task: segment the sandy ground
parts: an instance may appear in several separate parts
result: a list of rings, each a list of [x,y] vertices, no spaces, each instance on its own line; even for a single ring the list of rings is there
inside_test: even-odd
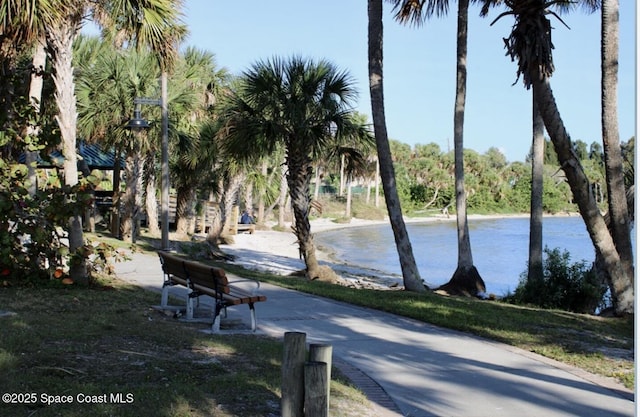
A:
[[[235,263],[250,269],[284,275],[288,275],[302,270],[306,267],[299,255],[297,240],[293,232],[282,232],[270,230],[257,230],[252,234],[246,233],[235,235],[233,244],[220,246],[223,251],[235,257]],[[402,283],[401,275],[389,275],[380,271],[364,269],[337,262],[331,258],[330,254],[317,249],[317,256],[321,264],[329,265],[339,276],[355,285],[365,285],[386,287],[395,286]],[[350,223],[335,223],[330,219],[322,218],[311,221],[311,232],[314,233],[341,228],[366,226],[380,224],[387,224],[388,220],[380,221],[352,219]],[[455,222],[455,216],[437,216],[424,218],[411,218],[405,219],[405,223],[416,222]],[[479,216],[475,215],[468,218],[498,218],[506,216]]]

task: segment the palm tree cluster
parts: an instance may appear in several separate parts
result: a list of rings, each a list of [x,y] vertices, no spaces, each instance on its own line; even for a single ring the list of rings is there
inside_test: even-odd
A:
[[[9,2],[3,10],[3,63],[17,75],[19,59],[44,52],[37,44],[47,45],[48,71],[40,73],[46,87],[53,81],[52,94],[36,96],[36,103],[53,101],[64,163],[62,175],[68,186],[91,173],[85,170],[78,175],[76,159],[77,137],[114,152],[113,207],[111,212],[112,232],[124,240],[135,242],[139,220],[145,212],[150,233],[158,233],[157,192],[160,111],[156,108],[145,109],[152,129],[136,134],[126,129],[136,97],[157,97],[160,93],[157,80],[168,71],[172,73],[168,99],[171,110],[169,120],[171,183],[176,196],[176,231],[181,234],[194,233],[196,210],[211,204],[208,241],[214,244],[230,227],[233,207],[238,205],[243,191],[245,207],[253,208],[253,189],[259,193],[259,222],[277,205],[282,216],[288,204],[294,209],[294,227],[310,279],[331,274],[320,274],[310,231],[309,213],[312,206],[309,190],[313,169],[335,158],[342,161],[345,175],[349,177],[364,169],[366,152],[371,149],[372,137],[364,119],[352,110],[356,97],[352,78],[327,60],[316,62],[298,57],[256,63],[253,69],[235,79],[218,67],[211,53],[188,47],[179,52],[177,47],[185,32],[179,20],[179,3],[156,0],[137,10],[134,3],[122,2],[72,3],[58,9],[56,2],[40,2],[37,10],[30,9],[27,2]],[[23,89],[7,89],[2,101],[6,106],[3,132],[13,131],[19,140],[25,121],[10,118],[15,105],[9,101],[26,93]],[[76,213],[67,225],[72,253],[84,245],[82,213]],[[101,38],[79,35],[80,26],[86,15],[104,29]],[[27,140],[6,141],[6,157],[9,162],[24,150]],[[77,281],[82,281],[84,267],[80,265],[69,274]],[[43,25],[24,27],[30,21],[29,12],[41,20]],[[54,145],[39,146],[45,159]],[[119,185],[121,164],[125,185]],[[22,49],[11,48],[14,44],[27,45]],[[115,10],[122,12],[118,16],[109,14]],[[135,20],[135,14],[149,19]],[[16,42],[19,36],[28,43]]]
[[[257,207],[260,223],[278,206],[280,226],[289,205],[293,213],[292,229],[296,236],[308,279],[332,279],[332,275],[318,265],[309,220],[314,203],[310,188],[314,180],[318,191],[321,171],[341,170],[346,188],[355,176],[380,178],[407,291],[425,291],[404,222],[396,168],[395,162],[387,132],[384,109],[382,0],[368,0],[369,87],[373,129],[353,109],[357,97],[353,78],[328,60],[292,56],[259,60],[236,78],[218,66],[212,53],[182,46],[187,29],[181,21],[181,1],[83,0],[9,0],[0,4],[0,63],[3,73],[0,95],[0,154],[11,165],[23,151],[32,162],[38,150],[45,156],[56,145],[63,155],[62,184],[73,188],[89,172],[78,172],[77,139],[98,143],[115,154],[113,193],[112,232],[125,240],[135,241],[139,219],[144,211],[151,234],[158,232],[157,199],[160,162],[159,121],[168,122],[170,178],[176,197],[176,231],[182,234],[194,233],[198,211],[209,212],[207,241],[214,245],[230,227],[235,206]],[[604,172],[595,189],[590,159],[576,156],[581,147],[570,139],[559,113],[549,83],[553,68],[550,17],[560,20],[559,13],[573,11],[574,2],[535,0],[483,0],[481,13],[488,16],[494,7],[507,8],[496,19],[514,17],[513,31],[505,39],[506,52],[517,64],[517,74],[533,92],[532,116],[531,207],[530,279],[536,279],[541,261],[541,221],[543,201],[544,129],[548,133],[557,158],[595,246],[600,274],[609,284],[617,314],[633,312],[633,257],[629,234],[634,209],[627,204],[629,184],[625,184],[624,155],[618,136],[615,105],[617,78],[617,0],[577,2],[594,11],[600,7],[602,15],[602,97],[603,141],[601,162]],[[453,195],[458,229],[458,266],[442,289],[454,294],[480,295],[485,291],[484,281],[474,266],[467,217],[468,198],[476,188],[499,188],[502,174],[488,175],[472,152],[464,151],[464,127],[469,0],[458,1],[455,105],[453,109],[454,147],[452,162],[430,146],[415,151],[436,157],[414,173],[416,183],[433,191],[435,202],[440,192]],[[447,0],[390,0],[397,22],[425,25],[430,17],[448,13]],[[136,97],[157,97],[162,94],[171,109],[146,108],[152,129],[139,135],[125,129]],[[65,225],[72,255],[84,246],[82,212],[71,214]],[[79,36],[81,27],[89,19],[103,30],[99,38]],[[86,278],[86,265],[72,261],[70,275],[78,281]],[[601,213],[602,201],[593,196],[607,196],[607,217]],[[172,75],[168,91],[157,80]],[[124,166],[124,186],[119,185],[121,158]],[[453,171],[454,191],[447,185]]]

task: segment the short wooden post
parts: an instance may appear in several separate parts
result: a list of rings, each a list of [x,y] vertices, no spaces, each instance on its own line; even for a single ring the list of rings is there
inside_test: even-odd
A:
[[[286,332],[284,336],[284,355],[282,367],[282,378],[281,417],[303,417],[304,413],[304,368],[306,352],[306,334],[299,332]]]
[[[329,404],[327,395],[326,395],[328,383],[327,378],[327,364],[324,362],[307,362],[304,367],[304,417],[328,417]]]
[[[309,351],[309,362],[323,362],[327,364],[326,370],[327,374],[326,378],[327,382],[326,387],[326,393],[327,415],[330,399],[330,385],[331,381],[332,359],[332,346],[327,344],[310,344]]]

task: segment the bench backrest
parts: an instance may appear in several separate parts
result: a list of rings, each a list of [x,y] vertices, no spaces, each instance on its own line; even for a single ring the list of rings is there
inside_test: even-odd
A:
[[[178,276],[179,277],[185,278],[185,272],[183,264],[185,259],[163,252],[158,252],[161,262],[163,270],[165,274]]]
[[[193,261],[186,260],[183,258],[164,252],[158,252],[162,263],[163,270],[166,274],[189,281],[193,285],[199,285],[204,287],[213,289],[218,292],[228,294],[230,291],[228,279],[223,269]]]
[[[185,261],[184,266],[188,279],[194,284],[209,288],[215,289],[217,292],[224,293],[229,293],[230,290],[228,286],[229,282],[224,270],[212,266],[190,261]]]

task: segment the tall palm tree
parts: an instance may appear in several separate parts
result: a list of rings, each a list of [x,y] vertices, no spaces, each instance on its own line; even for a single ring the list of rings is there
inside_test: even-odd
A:
[[[469,0],[458,0],[457,25],[457,39],[456,92],[454,115],[454,150],[455,172],[456,214],[457,223],[458,255],[457,267],[450,281],[439,288],[450,293],[476,295],[486,290],[485,284],[473,262],[466,209],[467,208],[464,175],[464,145],[463,140],[466,93],[466,75],[468,12]],[[402,22],[413,22],[419,25],[432,16],[446,14],[448,7],[448,0],[393,0],[396,13],[396,19]]]
[[[630,235],[630,218],[624,181],[623,160],[618,128],[617,98],[619,33],[619,7],[618,0],[602,0],[601,17],[602,15],[601,28],[602,37],[601,44],[601,93],[601,102],[602,132],[606,180],[608,192],[608,206],[610,219],[609,226],[622,262],[622,266],[628,276],[634,277],[633,252]]]
[[[387,131],[384,109],[383,78],[383,39],[382,0],[368,0],[368,54],[369,84],[374,130],[385,199],[398,254],[402,273],[404,286],[407,291],[424,292],[426,288],[419,274],[410,240],[405,226],[395,180],[395,175]]]
[[[345,72],[340,71],[330,62],[323,60],[317,62],[295,56],[287,59],[276,58],[258,62],[245,72],[238,91],[230,97],[228,105],[222,116],[227,122],[222,131],[226,139],[226,146],[234,155],[261,156],[272,153],[279,144],[283,144],[286,150],[287,181],[295,218],[292,227],[297,237],[301,255],[306,265],[308,279],[324,278],[318,263],[309,223],[310,191],[314,160],[324,153],[333,139],[332,130],[338,139],[357,131],[360,127],[353,124],[350,114],[356,94],[351,77]]]
[[[537,105],[545,124],[546,129],[553,143],[558,159],[570,185],[574,199],[577,204],[597,253],[602,257],[603,266],[608,276],[614,309],[617,314],[632,314],[634,310],[634,299],[633,276],[625,267],[631,260],[622,258],[628,256],[617,249],[615,237],[610,233],[591,190],[589,182],[579,159],[575,154],[573,145],[562,120],[551,88],[549,79],[553,71],[551,32],[551,23],[547,17],[549,14],[556,15],[548,8],[556,2],[547,2],[543,0],[515,0],[506,3],[510,10],[501,14],[496,20],[507,15],[513,15],[516,19],[510,35],[505,41],[507,52],[518,64],[517,75],[522,76],[525,87],[534,89]]]

